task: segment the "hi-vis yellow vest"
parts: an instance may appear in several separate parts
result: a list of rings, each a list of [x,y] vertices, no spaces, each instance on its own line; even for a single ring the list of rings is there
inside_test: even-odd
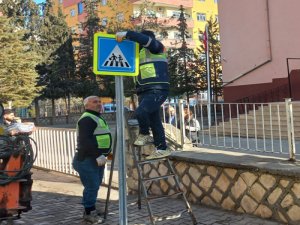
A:
[[[161,74],[156,70],[156,66],[161,67],[165,67],[165,71],[166,69],[167,71],[167,57],[166,53],[152,54],[148,49],[144,48],[143,47],[140,51],[140,72],[136,79],[135,77],[135,82],[139,84],[139,85],[156,84],[161,84],[166,83],[164,84],[169,84],[169,78]]]
[[[78,121],[85,117],[89,117],[94,120],[97,124],[97,126],[93,133],[96,139],[98,146],[97,146],[101,153],[106,156],[110,153],[111,149],[112,141],[111,133],[109,127],[105,121],[105,120],[100,117],[98,117],[88,112],[84,112]],[[77,126],[77,135],[79,134],[78,129],[78,123]]]

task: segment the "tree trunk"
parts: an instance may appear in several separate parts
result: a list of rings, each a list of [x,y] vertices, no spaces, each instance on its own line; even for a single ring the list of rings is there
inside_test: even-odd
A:
[[[40,110],[38,102],[38,99],[36,99],[34,100],[35,110],[35,122],[38,126],[40,115]]]
[[[56,115],[55,114],[55,99],[53,98],[51,99],[52,109],[52,115],[50,123],[52,126],[54,123],[54,119]]]

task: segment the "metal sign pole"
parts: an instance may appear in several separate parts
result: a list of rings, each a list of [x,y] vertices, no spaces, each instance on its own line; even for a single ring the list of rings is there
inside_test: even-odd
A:
[[[115,76],[116,103],[117,129],[118,133],[117,140],[118,161],[119,171],[119,224],[122,225],[127,225],[127,200],[126,185],[125,152],[125,137],[124,132],[125,128],[124,117],[124,109],[123,78],[122,76]]]

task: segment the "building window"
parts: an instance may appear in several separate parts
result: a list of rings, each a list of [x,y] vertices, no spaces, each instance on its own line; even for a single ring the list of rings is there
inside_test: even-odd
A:
[[[198,0],[201,2],[205,2],[205,0]]]
[[[124,20],[124,14],[122,13],[117,13],[116,18],[117,16],[117,21],[119,22],[123,22]]]
[[[218,22],[219,22],[218,15],[215,15],[215,21]]]
[[[101,5],[103,6],[107,5],[107,0],[101,0]]]
[[[197,13],[197,21],[206,21],[206,14],[202,13]]]
[[[83,13],[83,7],[84,7],[82,2],[79,2],[78,5],[78,13],[79,15]]]
[[[59,4],[62,4],[63,2],[63,0],[59,0]]]
[[[177,18],[181,17],[180,16],[180,11],[173,11],[172,13],[172,17]]]
[[[76,13],[74,9],[73,9],[71,10],[70,11],[70,16],[73,17],[77,14]]]
[[[108,20],[105,16],[103,19],[102,17],[101,25],[104,27],[106,27],[108,22]]]
[[[218,0],[214,0],[214,3],[218,4]]]

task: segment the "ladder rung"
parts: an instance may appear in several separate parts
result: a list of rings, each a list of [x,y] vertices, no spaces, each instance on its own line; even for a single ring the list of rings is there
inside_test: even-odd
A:
[[[167,175],[157,177],[149,178],[143,178],[142,181],[145,182],[145,181],[158,180],[165,179],[176,175],[172,174],[169,174]]]
[[[165,198],[170,198],[168,197],[176,196],[184,193],[180,191],[181,192],[176,192],[169,195],[154,196],[149,196],[148,195],[147,200],[157,200]]]
[[[136,163],[143,165],[141,164],[153,163],[162,161],[166,161],[169,159],[165,157],[163,158],[154,159],[144,160],[139,161]]]
[[[183,215],[181,214],[188,213],[189,213],[189,210],[187,209],[183,209],[185,210],[179,211],[176,215],[170,216],[162,216],[164,217],[157,216],[153,216],[154,220],[155,221],[159,221],[157,222],[162,221],[168,219],[170,217],[172,217],[172,219],[179,218]]]

